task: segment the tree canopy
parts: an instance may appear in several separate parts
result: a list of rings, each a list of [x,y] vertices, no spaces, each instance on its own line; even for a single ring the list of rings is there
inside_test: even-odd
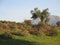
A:
[[[46,23],[49,21],[48,15],[49,17],[50,13],[47,11],[50,9],[47,8],[42,11],[41,12],[38,8],[34,8],[34,10],[31,10],[32,16],[32,18],[37,17],[35,18],[40,17],[41,21],[41,22]],[[35,14],[35,15],[34,16],[34,14]]]

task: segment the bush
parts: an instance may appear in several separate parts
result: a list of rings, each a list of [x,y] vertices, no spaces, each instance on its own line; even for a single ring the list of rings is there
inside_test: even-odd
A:
[[[0,32],[2,29],[3,34],[1,35],[0,36],[3,36],[4,34],[4,37],[8,37],[8,38],[12,37],[12,34],[22,36],[29,36],[30,34],[39,35],[47,35],[52,36],[57,34],[57,29],[56,28],[52,28],[54,27],[47,24],[45,24],[41,22],[37,25],[30,25],[30,20],[26,21],[24,22],[26,23],[22,23],[10,22],[0,22]],[[12,32],[12,33],[11,34],[11,32]]]
[[[56,28],[54,29],[53,27],[52,29],[47,31],[46,34],[48,36],[56,36],[57,34],[57,29]]]
[[[10,39],[12,38],[12,34],[8,32],[4,32],[4,33],[0,35],[1,38]]]
[[[14,30],[13,29],[12,34],[20,36],[21,34],[20,35],[21,30],[17,29],[18,30]]]
[[[50,26],[46,24],[47,25],[41,26],[38,28],[36,28],[32,31],[31,31],[33,34],[42,35],[54,36],[57,35],[57,28],[52,26]]]
[[[38,30],[34,29],[33,29],[29,31],[30,34],[37,35],[38,34]]]
[[[29,34],[30,36],[29,31],[25,30],[14,30],[14,32],[12,32],[12,34],[20,36],[29,36]]]
[[[25,30],[23,31],[21,31],[21,35],[24,36],[30,36],[30,35],[29,31]]]

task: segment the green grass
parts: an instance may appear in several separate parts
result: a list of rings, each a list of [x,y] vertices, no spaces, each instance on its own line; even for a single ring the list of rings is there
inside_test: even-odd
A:
[[[41,36],[31,35],[26,37],[22,36],[13,35],[13,38],[11,39],[4,39],[0,37],[0,45],[60,45],[60,29],[58,29],[58,35],[56,36]],[[2,33],[2,32],[1,31],[1,33]]]
[[[16,23],[16,22],[10,22],[10,21],[7,21],[7,22],[6,21],[0,21],[0,45],[60,45],[60,27],[50,26],[51,25],[43,24],[43,25],[40,25],[40,27],[39,27],[39,24],[38,27],[37,26],[35,27],[34,25],[34,28],[32,27],[32,25],[28,25],[27,23]],[[58,35],[55,36],[46,36],[44,35],[45,33],[43,34],[43,32],[45,32],[46,29],[46,33],[49,32],[48,30],[50,30],[53,32],[56,30],[58,31]],[[32,35],[35,34],[37,32],[38,35],[40,35],[40,36]],[[43,30],[38,33],[38,30],[36,29]],[[31,32],[33,32],[33,34],[30,35]],[[23,35],[23,36],[18,36],[18,35]],[[39,33],[42,33],[41,35]],[[9,38],[9,37],[12,37],[12,38]],[[42,35],[44,35],[43,37]],[[57,28],[55,29],[55,28]],[[37,28],[36,27],[37,27]],[[32,31],[33,30],[33,31]],[[20,34],[21,33],[21,34]]]
[[[0,45],[60,45],[60,35],[54,36],[53,37],[47,36],[38,36],[32,35],[28,37],[25,37],[13,35],[13,39],[4,39],[0,38]]]

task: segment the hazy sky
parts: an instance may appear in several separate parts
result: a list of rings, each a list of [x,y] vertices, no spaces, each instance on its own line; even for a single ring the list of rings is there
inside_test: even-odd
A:
[[[16,21],[20,22],[26,19],[30,19],[31,17],[30,11],[34,9],[36,7],[37,7],[41,10],[46,9],[44,8],[49,8],[49,13],[50,11],[51,15],[56,15],[60,16],[60,0],[0,0],[0,20],[5,20]]]

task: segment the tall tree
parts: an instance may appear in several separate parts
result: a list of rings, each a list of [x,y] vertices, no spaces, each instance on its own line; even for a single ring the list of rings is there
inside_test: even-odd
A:
[[[41,14],[41,13],[39,9],[38,8],[34,8],[34,10],[31,10],[32,16],[32,18],[37,17],[35,18],[40,17],[42,16],[40,16]]]
[[[41,12],[38,8],[34,8],[34,11],[38,17],[41,17]]]
[[[41,22],[46,23],[49,21],[48,15],[49,16],[48,8],[43,10],[44,11],[40,11],[38,8],[34,8],[34,10],[31,10],[31,14],[32,12],[33,17],[32,15],[33,19],[35,17],[37,18],[38,16],[39,18],[40,16]],[[35,14],[34,16],[33,14],[33,12]],[[37,15],[37,17],[35,16],[35,15]]]
[[[46,9],[44,9],[41,13],[41,22],[44,22],[45,23],[49,21],[48,15],[49,17],[50,13],[48,12],[48,8]]]

